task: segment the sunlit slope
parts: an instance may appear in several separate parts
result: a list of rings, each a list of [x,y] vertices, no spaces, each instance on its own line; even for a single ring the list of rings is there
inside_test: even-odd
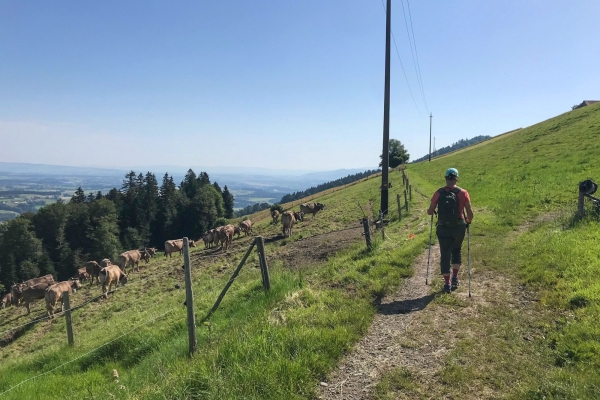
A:
[[[577,183],[591,176],[600,182],[600,103],[575,110],[513,133],[502,138],[433,161],[409,165],[408,170],[418,176],[419,183],[431,190],[443,185],[443,173],[449,167],[459,168],[460,176],[459,185],[468,189],[475,205],[491,208],[494,212],[505,215],[509,222],[520,216],[527,210],[547,210],[570,204],[576,205],[578,189]]]

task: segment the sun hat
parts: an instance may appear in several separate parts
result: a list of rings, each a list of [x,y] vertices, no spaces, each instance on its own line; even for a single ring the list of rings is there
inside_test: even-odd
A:
[[[459,177],[459,173],[457,169],[453,168],[450,168],[446,170],[445,176],[446,178],[457,177],[457,178]]]

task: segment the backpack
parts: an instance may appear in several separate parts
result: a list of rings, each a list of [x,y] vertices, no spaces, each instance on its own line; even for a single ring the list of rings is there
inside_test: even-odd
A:
[[[458,196],[461,191],[460,187],[456,187],[450,191],[447,191],[443,188],[439,189],[438,191],[440,195],[438,201],[438,226],[449,227],[457,227],[461,218],[459,214],[459,205]]]

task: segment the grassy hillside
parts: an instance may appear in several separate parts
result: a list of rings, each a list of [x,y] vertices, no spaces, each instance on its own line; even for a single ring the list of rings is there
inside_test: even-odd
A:
[[[26,316],[23,308],[0,310],[0,393],[10,389],[4,398],[173,398],[252,399],[311,398],[318,382],[368,327],[374,313],[373,300],[391,291],[410,273],[411,260],[424,249],[427,232],[422,218],[405,218],[402,224],[395,223],[386,231],[394,240],[383,243],[374,237],[374,250],[366,251],[358,221],[363,215],[358,203],[366,210],[370,199],[378,205],[380,179],[371,179],[313,198],[327,205],[325,210],[297,225],[291,238],[268,241],[266,250],[271,272],[272,290],[266,294],[262,289],[256,253],[252,255],[217,311],[208,322],[198,325],[198,355],[187,359],[187,337],[181,256],[165,260],[160,254],[139,272],[131,274],[130,283],[107,299],[90,303],[73,313],[75,347],[66,346],[66,329],[63,317],[7,333],[3,331],[44,315],[44,303],[36,303],[30,316]],[[192,253],[195,301],[198,322],[209,310],[247,248],[250,238],[235,239],[233,249],[226,255],[198,248]],[[256,233],[273,239],[280,233],[281,225],[272,225],[265,212],[253,217]],[[98,285],[82,289],[71,297],[75,306],[101,293]],[[303,257],[312,250],[307,245],[343,249],[335,255],[327,253],[321,258]],[[326,235],[309,237],[345,228],[358,228],[341,232],[347,236]],[[401,188],[401,175],[395,171],[390,178],[395,187]],[[118,381],[113,375],[113,368],[119,374]],[[409,232],[418,234],[409,240]]]
[[[527,320],[515,310],[504,310],[501,314],[502,303],[485,312],[481,310],[469,323],[476,337],[487,338],[483,340],[464,339],[450,355],[443,373],[448,384],[440,394],[463,397],[475,386],[487,387],[499,397],[538,398],[600,398],[600,380],[596,373],[600,365],[600,332],[597,322],[600,318],[600,219],[588,210],[588,217],[581,221],[576,215],[579,182],[590,177],[600,182],[600,104],[573,111],[475,147],[434,160],[408,166],[407,171],[412,183],[431,193],[443,184],[443,173],[450,166],[460,170],[459,185],[469,191],[476,214],[472,228],[472,262],[476,269],[473,279],[493,279],[494,275],[515,276],[539,297],[538,317]],[[519,334],[526,323],[535,323],[540,336],[532,342],[522,340]],[[511,326],[505,336],[501,334],[503,326]],[[496,332],[486,331],[486,326],[496,326]],[[507,381],[520,383],[507,387]]]

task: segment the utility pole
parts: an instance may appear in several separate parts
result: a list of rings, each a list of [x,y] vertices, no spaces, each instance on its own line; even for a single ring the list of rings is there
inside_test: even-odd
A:
[[[389,123],[390,101],[390,55],[391,23],[391,0],[387,0],[386,15],[386,40],[385,63],[385,80],[384,103],[384,115],[383,138],[382,167],[381,203],[380,208],[384,215],[387,215],[388,209],[388,183],[389,161]]]
[[[430,113],[430,132],[429,149],[429,163],[431,160],[431,150],[432,126],[432,113]]]

